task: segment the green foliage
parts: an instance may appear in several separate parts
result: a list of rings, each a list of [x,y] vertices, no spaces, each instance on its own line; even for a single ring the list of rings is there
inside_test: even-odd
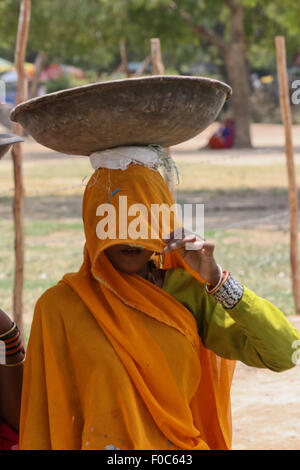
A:
[[[50,93],[66,89],[71,88],[76,86],[73,79],[68,75],[63,74],[62,76],[54,80],[51,80],[46,83],[46,93]]]
[[[194,23],[213,31],[225,42],[230,42],[230,10],[227,6],[231,1],[213,0],[175,0],[176,8],[170,8],[171,0],[63,0],[32,0],[32,14],[28,48],[28,58],[33,59],[38,51],[46,52],[48,60],[71,64],[101,72],[114,69],[120,62],[119,44],[121,40],[126,40],[129,60],[143,60],[150,52],[149,39],[153,37],[161,37],[165,66],[180,71],[180,66],[185,70],[197,62],[211,62],[221,65],[222,61],[219,51],[212,45],[198,35],[180,14],[180,9],[189,14]],[[295,51],[299,49],[299,30],[300,2],[296,0],[281,1],[277,0],[236,0],[243,4],[245,16],[246,53],[249,64],[255,68],[267,67],[274,70],[275,66],[275,58],[274,35],[283,34],[286,38],[288,57],[290,62]],[[0,37],[1,50],[6,58],[12,60],[18,21],[20,0],[0,0],[0,16],[1,20]]]
[[[75,87],[87,84],[96,81],[95,77],[93,75],[93,79],[89,78],[92,75],[88,75],[85,80],[79,80],[69,75],[65,74],[62,75],[62,76],[54,80],[49,80],[46,84],[46,93],[50,93]]]

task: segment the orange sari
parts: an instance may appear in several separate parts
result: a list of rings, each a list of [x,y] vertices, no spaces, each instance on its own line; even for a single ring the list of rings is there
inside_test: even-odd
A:
[[[32,331],[28,347],[24,378],[21,418],[21,449],[34,448],[35,435],[39,432],[47,436],[38,445],[42,448],[85,448],[104,449],[107,444],[122,449],[229,449],[231,445],[230,388],[235,362],[223,359],[206,349],[201,342],[193,315],[168,293],[137,275],[118,272],[110,263],[103,250],[115,243],[133,243],[132,239],[99,240],[95,231],[99,220],[95,215],[99,204],[111,202],[119,215],[118,195],[127,195],[129,205],[140,202],[150,209],[150,204],[174,204],[171,195],[163,179],[158,172],[132,164],[127,170],[97,170],[87,185],[83,202],[83,217],[86,240],[83,265],[77,273],[67,274],[37,306],[35,327]],[[35,358],[41,345],[41,338],[37,338],[37,330],[43,337],[44,349],[56,334],[54,323],[58,320],[47,321],[55,295],[63,320],[66,337],[72,336],[72,342],[84,340],[84,350],[80,355],[69,346],[56,342],[52,355],[45,353],[42,362]],[[159,237],[133,241],[161,254],[165,246],[159,225]],[[177,253],[165,256],[163,268],[168,269],[179,265],[187,269],[202,283],[201,278],[187,266]],[[97,327],[87,333],[84,324],[77,325],[73,318],[81,318],[83,307],[92,317],[82,321],[93,321]],[[64,377],[64,384],[60,376],[62,363],[74,371],[74,382]],[[56,391],[61,390],[61,394],[71,395],[75,387],[79,397],[71,406],[67,399],[58,398]],[[61,431],[62,426],[69,427],[74,416],[79,417],[80,426],[73,430]],[[43,386],[48,400],[43,399],[38,377],[45,377]],[[87,352],[93,357],[99,357],[99,362],[86,363]],[[43,409],[37,417],[31,400]],[[70,305],[75,292],[80,301]],[[58,428],[62,436],[59,442],[54,434]],[[81,311],[75,312],[79,302]],[[70,311],[74,307],[74,316]],[[69,363],[65,358],[68,353]]]

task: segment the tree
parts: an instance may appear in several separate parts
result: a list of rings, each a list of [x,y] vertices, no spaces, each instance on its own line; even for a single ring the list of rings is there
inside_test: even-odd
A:
[[[48,59],[94,69],[98,71],[111,70],[120,64],[120,44],[125,40],[129,60],[132,53],[136,60],[143,60],[150,52],[149,41],[150,37],[160,37],[166,70],[171,66],[176,71],[181,63],[192,63],[198,60],[210,61],[223,67],[225,73],[223,79],[233,86],[232,108],[236,124],[236,146],[241,147],[250,145],[250,134],[249,130],[251,115],[249,96],[249,67],[257,64],[264,67],[271,72],[275,72],[275,55],[273,38],[277,34],[285,35],[289,58],[299,48],[298,19],[300,15],[300,2],[296,0],[289,0],[284,4],[279,0],[176,0],[90,0],[86,2],[79,0],[32,0],[33,5],[29,46],[33,61],[39,51],[45,52]],[[19,0],[1,0],[0,5],[0,18],[6,18],[0,29],[0,43],[7,48],[12,47],[17,23],[16,14]]]
[[[91,0],[84,2],[77,0],[32,0],[32,13],[27,58],[33,61],[39,52],[46,53],[48,61],[56,61],[62,63],[77,65],[88,68],[106,69],[110,67],[119,51],[119,43],[107,41],[107,35],[104,40],[101,26],[108,21],[107,9],[102,1],[96,0]],[[1,0],[0,5],[0,44],[13,55],[13,51],[18,19],[19,0]],[[107,30],[111,35],[112,31],[107,27]]]
[[[139,26],[139,34],[133,36],[135,41],[137,36],[142,39],[153,36],[161,38],[164,52],[171,49],[180,48],[189,42],[193,43],[204,50],[210,46],[214,51],[214,57],[222,61],[225,69],[226,79],[233,88],[232,107],[236,125],[235,147],[247,147],[251,145],[250,132],[251,113],[249,76],[248,65],[251,51],[253,59],[256,44],[262,45],[261,49],[275,62],[273,38],[275,34],[284,33],[293,40],[293,45],[297,44],[298,19],[300,12],[300,4],[295,0],[289,0],[288,7],[278,0],[265,0],[261,2],[257,0],[214,0],[214,2],[202,0],[129,0],[125,2],[114,0],[114,8],[118,8],[119,18],[123,17],[124,21],[121,33],[129,35],[126,29],[125,11],[132,22]],[[115,27],[114,34],[119,34]]]
[[[223,58],[229,82],[233,89],[233,115],[236,123],[235,130],[235,147],[251,147],[250,128],[251,117],[250,102],[249,76],[246,62],[245,51],[244,24],[244,5],[240,2],[236,2],[233,0],[225,0],[225,4],[229,14],[227,18],[228,32],[228,40],[216,32],[212,29],[195,22],[192,16],[184,10],[179,7],[175,1],[169,2],[169,7],[179,13],[193,31],[202,38],[215,46]]]

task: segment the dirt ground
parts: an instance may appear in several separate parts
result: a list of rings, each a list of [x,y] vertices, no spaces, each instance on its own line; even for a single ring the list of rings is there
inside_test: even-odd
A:
[[[260,449],[273,450],[300,450],[300,365],[280,374],[266,370],[250,368],[240,363],[238,363],[232,388],[233,442],[233,449],[240,450]],[[219,160],[221,165],[232,164],[241,165],[245,164],[262,165],[275,163],[284,159],[284,134],[281,126],[263,124],[252,126],[253,149],[245,150],[227,150],[212,157],[212,153],[204,147],[215,125],[213,125],[200,136],[188,142],[172,148],[172,153],[176,161],[193,162],[198,161]],[[227,197],[223,195],[214,197],[206,202],[206,227],[215,229],[236,226],[250,218],[271,216],[269,223],[278,224],[285,230],[288,222],[288,215],[280,216],[278,220],[272,218],[273,208],[280,211],[286,209],[286,196],[278,194],[276,197],[257,192],[247,199],[248,209],[245,214],[245,205],[241,211],[238,198]],[[63,196],[58,196],[53,205],[54,197],[43,199],[45,205],[41,206],[38,200],[32,200],[30,207],[26,207],[26,213],[30,218],[34,212],[36,218],[43,218],[47,211],[47,217],[64,217],[68,214],[75,215],[80,209],[80,197],[76,195],[62,204]],[[27,159],[55,158],[51,152],[28,139],[26,143]],[[295,159],[300,162],[300,126],[295,126],[294,133]],[[0,217],[9,217],[10,205],[2,204],[0,208]],[[300,316],[288,317],[292,324],[300,331]],[[181,198],[190,197],[182,193]]]
[[[267,370],[248,367],[238,362],[235,374],[232,389],[233,442],[233,450],[300,450],[300,365],[284,372],[278,373]],[[288,316],[291,322],[300,332],[300,317],[294,316]]]

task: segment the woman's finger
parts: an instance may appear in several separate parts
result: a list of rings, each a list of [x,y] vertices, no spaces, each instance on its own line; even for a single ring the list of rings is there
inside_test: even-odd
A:
[[[203,244],[202,251],[207,255],[212,255],[214,251],[215,245],[213,242],[205,241]]]
[[[204,244],[204,241],[202,240],[197,240],[193,242],[187,242],[185,245],[185,249],[187,250],[191,250],[198,251],[202,249]]]
[[[181,227],[172,232],[165,238],[163,238],[163,240],[165,243],[169,243],[171,241],[179,239],[183,239],[185,235],[185,232],[183,228]]]
[[[196,241],[197,239],[198,238],[194,235],[190,235],[183,238],[184,239],[175,240],[171,240],[164,249],[165,252],[172,251],[185,247],[185,244],[189,242],[191,243]]]

